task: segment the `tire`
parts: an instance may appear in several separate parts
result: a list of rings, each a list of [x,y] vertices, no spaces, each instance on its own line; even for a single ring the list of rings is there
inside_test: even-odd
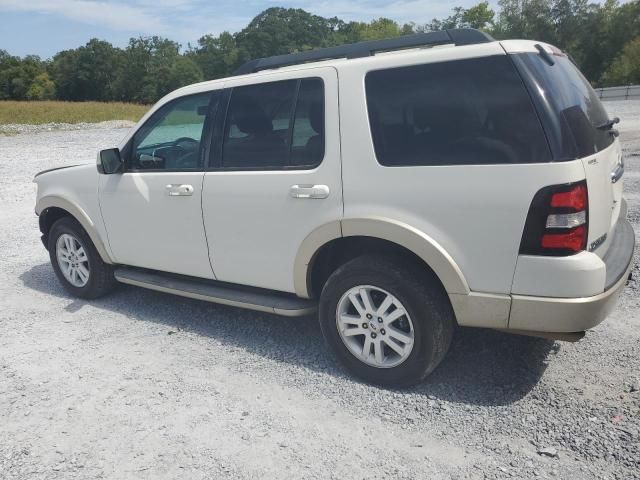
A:
[[[113,289],[115,282],[112,266],[102,260],[89,236],[77,221],[71,217],[63,217],[55,222],[48,233],[48,249],[52,265],[57,277],[67,291],[74,296],[86,299],[94,299],[104,295]],[[76,276],[67,277],[63,270],[68,271],[69,262],[58,259],[58,253],[68,258],[68,252],[73,251],[65,246],[71,237],[75,241],[72,245],[76,252],[84,252],[85,256],[78,254],[73,260],[73,264],[78,266]]]
[[[367,255],[356,258],[339,267],[328,279],[322,291],[319,306],[319,319],[324,338],[341,363],[356,376],[368,382],[388,387],[408,386],[423,381],[441,362],[450,346],[455,324],[455,317],[446,293],[437,279],[428,272],[400,258]],[[362,314],[356,305],[370,312],[371,317]],[[362,288],[369,299],[369,308],[365,305]],[[368,358],[364,359],[366,350],[365,343],[369,346]],[[385,310],[384,301],[392,302]],[[392,342],[397,348],[389,348]],[[388,323],[394,316],[399,318]],[[372,345],[366,342],[368,336]]]

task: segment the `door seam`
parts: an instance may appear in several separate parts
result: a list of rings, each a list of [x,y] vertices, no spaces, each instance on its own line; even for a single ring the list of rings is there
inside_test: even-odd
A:
[[[213,267],[211,250],[209,244],[204,216],[204,208],[203,203],[205,183],[206,172],[203,172],[201,183],[200,196],[201,219],[207,251],[209,265],[213,276],[217,281],[217,277]]]

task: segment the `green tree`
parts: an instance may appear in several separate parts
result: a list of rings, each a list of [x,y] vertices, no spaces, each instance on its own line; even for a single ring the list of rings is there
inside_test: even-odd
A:
[[[179,44],[170,40],[158,36],[148,37],[132,38],[124,52],[122,62],[122,72],[115,86],[116,95],[118,99],[148,104],[154,102],[171,91],[172,73],[174,66],[179,55]]]
[[[606,86],[619,86],[633,84],[640,84],[640,35],[625,45],[624,49],[621,53],[614,61],[603,75],[602,80],[602,84]]]
[[[495,15],[494,10],[490,8],[489,2],[484,1],[462,12],[461,20],[462,26],[471,28],[482,29],[492,29]]]
[[[166,87],[168,91],[171,91],[184,86],[202,81],[204,78],[202,71],[193,59],[185,56],[178,56],[174,62],[169,73]]]
[[[188,52],[188,56],[192,58],[200,68],[206,80],[224,77],[237,68],[241,62],[239,59],[239,50],[237,46],[235,37],[231,33],[224,31],[219,36],[205,35],[199,39],[197,48],[193,48]]]
[[[12,99],[12,90],[11,85],[13,78],[13,70],[19,63],[19,58],[12,56],[5,50],[0,49],[0,100]]]
[[[78,51],[76,49],[61,51],[54,56],[51,69],[53,74],[53,79],[56,86],[56,97],[63,100],[75,100],[79,98],[78,90],[78,82],[76,77],[76,73],[78,68]]]
[[[358,40],[376,40],[396,37],[401,35],[401,28],[398,23],[388,18],[380,18],[371,21],[370,23],[362,23],[360,36]]]
[[[488,2],[485,1],[467,9],[460,7],[454,7],[452,15],[441,20],[437,19],[433,19],[430,23],[418,28],[419,31],[436,31],[445,29],[462,28],[474,28],[486,30],[492,28],[494,20],[495,13],[490,7]]]
[[[239,51],[240,60],[246,61],[251,59],[312,49],[325,46],[331,43],[333,31],[332,22],[322,17],[312,14],[301,9],[289,9],[274,7],[266,10],[258,15],[241,31],[235,37]]]
[[[553,0],[499,0],[499,4],[500,10],[493,34],[498,38],[502,39],[507,38],[514,38],[535,39],[555,44],[555,31],[552,19],[552,12]]]
[[[29,100],[51,100],[55,98],[55,84],[49,77],[48,73],[44,72],[36,76],[30,86],[26,93],[26,98]]]
[[[110,43],[93,38],[86,45],[76,49],[63,51],[54,56],[52,67],[53,76],[56,86],[58,98],[66,100],[94,100],[105,101],[115,99],[115,83],[120,74],[122,62],[122,50],[113,47]]]
[[[617,0],[606,0],[602,3],[591,3],[587,0],[499,0],[497,15],[486,0],[469,8],[455,7],[447,17],[433,20],[425,25],[399,24],[391,18],[380,18],[367,22],[346,22],[336,17],[326,18],[298,9],[275,7],[263,11],[238,33],[223,32],[217,36],[205,34],[182,54],[178,43],[159,36],[132,38],[124,50],[98,39],[91,39],[85,46],[57,53],[51,61],[44,61],[35,56],[16,57],[0,49],[0,99],[51,98],[54,84],[56,98],[68,100],[119,100],[151,103],[172,90],[188,83],[227,76],[244,62],[251,59],[361,41],[395,37],[416,32],[468,27],[483,29],[499,39],[510,38],[534,39],[551,43],[571,54],[587,78],[593,82],[607,85],[636,81],[637,40],[640,36],[640,0],[632,0],[622,4]]]
[[[90,99],[104,101],[114,99],[114,87],[115,81],[119,74],[122,54],[121,50],[113,47],[109,42],[99,40],[94,38],[89,41],[85,46],[79,49],[79,73],[82,84],[85,99]]]
[[[8,99],[23,100],[27,98],[27,93],[35,78],[46,71],[47,66],[47,62],[42,61],[38,56],[29,55],[21,59],[10,55],[5,50],[0,50],[0,99]]]
[[[418,28],[419,31],[437,31],[447,29],[460,28],[462,21],[462,17],[465,10],[461,7],[454,7],[452,15],[449,16],[443,19],[434,19],[430,22]]]

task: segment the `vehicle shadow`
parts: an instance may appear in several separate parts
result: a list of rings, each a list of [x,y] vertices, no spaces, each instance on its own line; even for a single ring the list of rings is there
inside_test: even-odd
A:
[[[20,277],[25,287],[72,301],[65,309],[73,314],[87,304],[124,315],[133,320],[147,321],[165,325],[170,332],[183,330],[213,338],[220,342],[230,344],[270,359],[293,364],[350,381],[356,381],[337,365],[324,343],[316,317],[290,318],[239,309],[123,285],[107,297],[91,301],[73,299],[58,282],[49,264],[42,264],[25,271]],[[434,373],[423,384],[404,390],[437,399],[466,404],[492,406],[506,405],[520,400],[536,385],[545,370],[549,353],[559,350],[558,344],[548,340],[506,334],[491,330],[462,328],[457,330],[450,352]]]

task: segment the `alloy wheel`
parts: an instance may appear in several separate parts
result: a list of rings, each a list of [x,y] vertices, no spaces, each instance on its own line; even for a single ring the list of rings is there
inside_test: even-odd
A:
[[[89,260],[84,248],[75,236],[66,233],[59,236],[56,242],[56,257],[61,271],[65,279],[72,285],[79,288],[83,287],[88,283],[90,274]]]
[[[357,358],[368,365],[378,368],[391,368],[403,363],[409,356],[414,346],[414,330],[412,321],[407,311],[397,298],[385,290],[371,285],[361,285],[350,288],[339,300],[336,311],[336,324],[341,338],[348,350]]]

